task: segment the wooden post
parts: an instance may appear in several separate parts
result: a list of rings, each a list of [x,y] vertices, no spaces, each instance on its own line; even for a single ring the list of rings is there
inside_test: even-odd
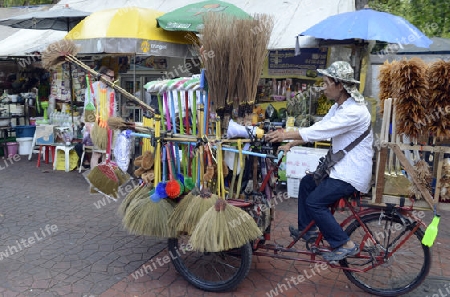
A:
[[[387,159],[388,152],[388,148],[383,146],[380,150],[378,158],[378,166],[376,174],[376,178],[375,203],[381,203],[384,190],[385,180],[384,176]]]
[[[434,209],[434,203],[433,198],[429,192],[424,186],[419,183],[415,171],[413,167],[409,162],[397,144],[389,144],[389,146],[393,151],[408,174],[411,178],[413,183],[417,186],[419,190],[428,204],[430,205],[431,209]]]

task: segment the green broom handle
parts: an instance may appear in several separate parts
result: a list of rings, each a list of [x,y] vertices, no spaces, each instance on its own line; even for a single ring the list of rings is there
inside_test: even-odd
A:
[[[161,97],[160,93],[157,93],[158,104],[159,110],[161,117],[162,125],[164,130],[166,130],[166,126],[165,123],[163,106]]]

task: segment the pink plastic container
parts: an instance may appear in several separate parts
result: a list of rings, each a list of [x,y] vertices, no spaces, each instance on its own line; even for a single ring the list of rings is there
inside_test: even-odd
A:
[[[16,142],[7,142],[6,144],[7,148],[7,152],[8,158],[14,157],[17,154],[18,150],[18,143]]]

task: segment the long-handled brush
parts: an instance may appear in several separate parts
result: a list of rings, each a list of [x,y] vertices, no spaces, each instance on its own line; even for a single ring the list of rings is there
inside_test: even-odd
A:
[[[120,93],[144,109],[148,111],[153,114],[155,111],[154,109],[143,101],[127,91],[118,85],[101,76],[101,74],[91,68],[77,58],[76,56],[78,49],[76,45],[73,40],[67,39],[63,39],[49,44],[47,47],[41,54],[41,58],[43,67],[48,70],[52,69],[56,66],[61,64],[67,61],[78,66],[95,77],[97,77],[107,85]]]
[[[248,242],[257,238],[263,234],[253,219],[248,213],[241,209],[232,205],[228,204],[224,198],[225,194],[223,180],[223,162],[221,145],[219,140],[217,146],[218,182],[220,185],[220,195],[214,206],[209,209],[200,219],[192,233],[190,240],[191,245],[194,250],[205,252],[217,252],[240,247]],[[220,140],[220,117],[216,121],[216,132]]]
[[[175,209],[173,213],[169,219],[169,224],[178,232],[185,232],[191,234],[199,221],[206,212],[209,209],[214,205],[218,198],[218,196],[213,194],[207,189],[198,190],[198,188],[194,188],[186,197],[182,199],[178,206]]]
[[[127,173],[121,170],[117,164],[111,161],[111,147],[113,139],[113,131],[106,126],[105,126],[106,134],[106,159],[100,164],[98,164],[84,176],[94,190],[107,195],[111,195],[117,199],[117,194],[118,188],[127,182],[130,177]],[[114,96],[110,96],[109,103],[107,105],[106,112],[110,117],[114,111],[114,103],[115,101]],[[102,125],[106,125],[106,119],[105,121]]]
[[[123,225],[131,234],[163,237],[173,237],[175,234],[174,230],[167,224],[169,217],[173,211],[173,206],[165,199],[160,200],[158,203],[152,202],[149,198],[149,193],[144,191],[140,191],[137,196],[133,199],[127,208],[125,215],[122,220]]]
[[[169,226],[168,223],[169,217],[173,211],[173,205],[165,199],[161,199],[156,203],[151,200],[151,193],[142,193],[140,192],[130,203],[126,209],[126,213],[122,220],[123,226],[132,234],[153,236],[162,237],[173,237],[176,235],[174,229]],[[155,152],[155,171],[154,186],[156,186],[160,180],[161,152],[161,143],[158,141]],[[155,137],[160,138],[160,116],[155,114]]]

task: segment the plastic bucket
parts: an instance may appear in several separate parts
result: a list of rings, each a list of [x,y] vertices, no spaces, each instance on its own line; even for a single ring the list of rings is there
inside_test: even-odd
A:
[[[22,138],[33,137],[35,132],[36,126],[15,126],[16,139],[17,138]]]
[[[19,144],[19,151],[18,149],[19,155],[29,155],[32,151],[32,145],[33,137],[25,137],[21,138],[16,138],[16,140]]]
[[[7,142],[6,144],[7,148],[7,152],[8,158],[10,158],[16,155],[18,151],[18,143],[16,142]]]

